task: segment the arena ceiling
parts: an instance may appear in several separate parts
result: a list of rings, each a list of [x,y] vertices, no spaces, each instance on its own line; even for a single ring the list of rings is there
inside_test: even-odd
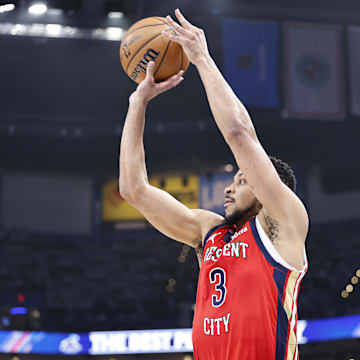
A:
[[[121,68],[118,53],[120,41],[91,38],[58,38],[43,36],[16,36],[16,28],[11,28],[10,33],[0,34],[0,141],[0,168],[16,170],[40,170],[115,173],[117,168],[117,155],[119,138],[126,113],[129,96],[136,86],[125,74]],[[0,0],[0,5],[14,2],[15,10],[0,14],[0,33],[6,24],[31,26],[35,24],[60,24],[65,27],[85,30],[112,27],[121,28],[125,31],[134,21],[149,16],[164,16],[179,7],[192,22],[205,29],[211,53],[221,68],[222,62],[221,23],[222,18],[237,17],[274,21],[288,20],[359,23],[360,2],[351,0],[291,0],[244,0],[240,1],[230,0],[120,0],[44,0],[50,9],[58,9],[62,12],[49,12],[34,17],[27,11],[33,1],[27,0],[6,1]],[[217,164],[233,161],[230,153],[214,124],[203,88],[195,68],[191,65],[180,87],[152,101],[149,107],[145,141],[151,168],[164,167],[189,167],[198,168],[199,164]],[[324,157],[331,158],[326,167],[342,166],[352,169],[352,161],[348,156],[358,144],[359,123],[354,119],[347,119],[345,124],[310,121],[312,132],[300,122],[282,121],[281,110],[249,109],[263,144],[269,152],[282,156],[288,160],[307,164],[324,162]],[[340,148],[328,144],[336,144],[339,134],[343,134],[345,140]],[[109,12],[122,12],[122,17],[109,18]]]

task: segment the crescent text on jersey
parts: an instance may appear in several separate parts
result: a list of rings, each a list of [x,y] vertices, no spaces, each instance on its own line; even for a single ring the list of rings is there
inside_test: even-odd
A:
[[[234,257],[246,259],[247,255],[247,248],[250,246],[246,243],[242,242],[238,242],[236,243],[227,243],[223,248],[215,246],[212,246],[207,249],[205,253],[204,259],[204,263],[210,260],[215,261],[216,261],[222,256],[230,257]],[[241,252],[240,250],[241,247]]]
[[[207,248],[205,254],[204,259],[204,263],[210,260],[214,261],[214,262],[218,260],[221,256],[230,257],[234,257],[246,259],[247,255],[247,248],[249,247],[248,243],[242,242],[229,242],[222,247],[212,246]],[[232,234],[231,241],[235,239],[239,236],[247,231],[247,227],[244,227],[233,235]],[[216,236],[222,233],[216,233],[208,239],[214,243],[214,241]]]

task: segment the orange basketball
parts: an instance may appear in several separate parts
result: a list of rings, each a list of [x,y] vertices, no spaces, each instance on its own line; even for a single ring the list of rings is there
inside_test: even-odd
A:
[[[138,84],[145,78],[147,64],[151,61],[155,61],[155,70],[154,77],[156,82],[162,81],[182,70],[186,71],[189,65],[189,60],[185,53],[180,45],[170,40],[161,34],[162,31],[172,31],[165,18],[159,17],[149,17],[141,20],[132,25],[124,36],[120,46],[120,58],[123,69],[130,78]]]

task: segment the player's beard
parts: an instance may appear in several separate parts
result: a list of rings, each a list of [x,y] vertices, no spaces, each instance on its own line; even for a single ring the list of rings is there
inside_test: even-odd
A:
[[[239,223],[237,222],[242,222],[245,220],[249,220],[249,217],[255,212],[254,210],[257,205],[257,201],[255,198],[251,205],[244,209],[238,209],[236,210],[232,213],[227,216],[225,216],[225,223],[228,225],[233,225]]]

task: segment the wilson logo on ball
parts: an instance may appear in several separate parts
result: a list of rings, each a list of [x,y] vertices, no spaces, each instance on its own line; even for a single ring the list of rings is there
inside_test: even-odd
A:
[[[146,51],[143,57],[135,67],[130,76],[131,79],[135,81],[141,72],[146,73],[146,68],[147,64],[151,61],[155,61],[160,54],[161,53],[151,48]]]
[[[131,53],[128,47],[127,43],[124,43],[122,46],[123,53],[127,59],[128,58],[130,58],[128,57],[132,54]]]

